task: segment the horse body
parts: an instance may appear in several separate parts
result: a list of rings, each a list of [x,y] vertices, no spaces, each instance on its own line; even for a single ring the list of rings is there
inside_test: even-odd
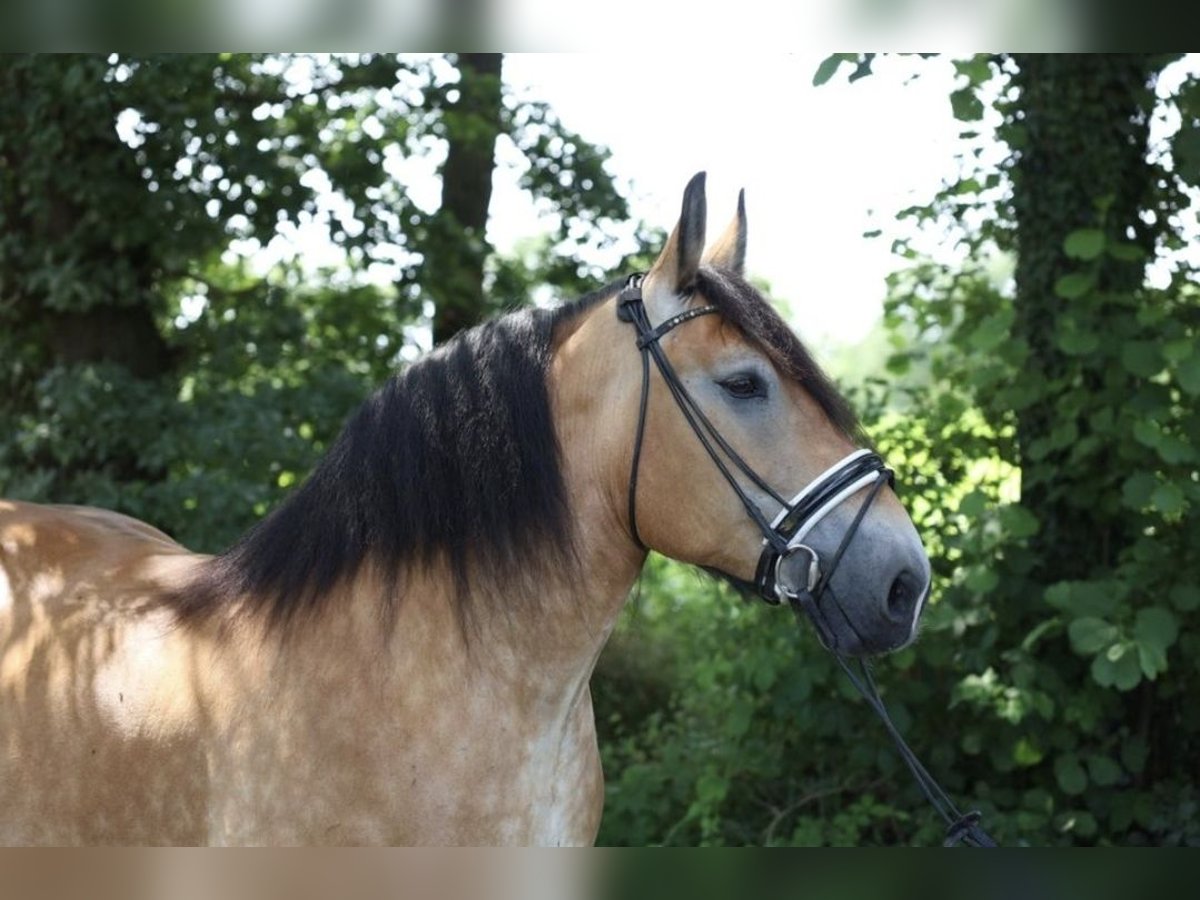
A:
[[[0,841],[7,843],[291,844],[296,843],[588,843],[598,827],[602,788],[587,679],[606,626],[600,625],[575,666],[564,651],[534,654],[497,636],[512,631],[499,623],[489,626],[494,642],[469,661],[459,648],[459,625],[435,582],[411,581],[405,588],[423,601],[404,604],[386,642],[381,639],[372,589],[349,587],[334,628],[267,643],[251,628],[222,634],[220,625],[179,626],[157,600],[206,560],[112,512],[0,503],[0,694],[4,726],[0,757]],[[527,639],[553,641],[556,631],[549,626]],[[54,547],[53,565],[38,551]]]
[[[579,568],[571,573],[542,569],[508,582],[506,595],[480,598],[488,615],[474,625],[469,653],[445,573],[417,568],[390,587],[368,569],[342,587],[320,629],[298,629],[274,641],[256,621],[178,622],[166,599],[212,562],[141,522],[104,510],[0,501],[0,717],[4,724],[0,772],[0,843],[331,844],[588,844],[599,827],[603,790],[588,678],[643,559],[616,524],[604,449],[614,441],[602,391],[564,373],[599,365],[586,357],[607,342],[592,338],[564,345],[548,375],[572,509],[588,524],[574,544]],[[393,622],[381,625],[378,595],[389,588],[405,595]],[[534,621],[510,618],[509,610],[539,609]],[[589,327],[616,332],[605,316]]]
[[[729,492],[774,518],[778,493],[718,476],[661,380],[642,379],[639,354],[611,287],[560,312],[524,311],[475,329],[406,370],[364,404],[306,483],[233,547],[215,558],[191,553],[154,528],[113,512],[0,501],[0,843],[299,844],[587,844],[596,837],[604,788],[587,682],[650,546],[748,586],[765,540]],[[745,245],[744,210],[703,260],[703,183],[689,184],[681,221],[644,283],[645,310],[655,324],[680,318],[701,292],[721,310],[659,338],[686,390],[767,484],[807,485],[854,447],[854,419],[791,332],[740,275]],[[848,529],[860,535],[848,548],[842,539],[859,498],[827,508],[804,542],[814,561],[837,548],[829,634],[849,653],[882,652],[912,640],[928,583],[928,564],[902,506],[880,483]]]
[[[145,841],[160,835],[167,841],[190,842],[202,836],[203,812],[190,798],[197,794],[195,780],[205,769],[198,741],[199,719],[191,648],[163,622],[163,610],[148,611],[162,584],[185,574],[197,559],[153,529],[116,514],[83,508],[57,508],[5,502],[0,503],[0,742],[0,796],[4,805],[0,835],[6,843],[64,843],[115,840]],[[161,809],[151,822],[145,811]]]

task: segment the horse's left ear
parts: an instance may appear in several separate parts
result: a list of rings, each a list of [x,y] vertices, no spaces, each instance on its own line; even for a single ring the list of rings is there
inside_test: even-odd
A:
[[[648,307],[667,303],[690,289],[694,284],[700,264],[705,242],[706,214],[705,181],[706,173],[700,172],[691,179],[685,189],[680,218],[662,252],[651,268],[645,280],[646,303]]]
[[[744,190],[740,190],[736,214],[723,233],[704,255],[703,262],[714,267],[727,269],[739,275],[743,275],[745,263],[747,229],[744,196]]]

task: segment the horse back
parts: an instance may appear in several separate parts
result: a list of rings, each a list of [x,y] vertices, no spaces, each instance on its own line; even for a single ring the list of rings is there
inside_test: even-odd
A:
[[[203,840],[203,762],[195,684],[195,654],[189,633],[177,627],[161,600],[164,593],[185,578],[203,558],[190,553],[160,531],[122,514],[84,507],[48,506],[0,500],[0,843],[193,843]]]

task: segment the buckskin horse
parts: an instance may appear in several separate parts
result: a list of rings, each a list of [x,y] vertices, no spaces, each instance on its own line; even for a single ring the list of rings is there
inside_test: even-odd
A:
[[[361,406],[306,482],[221,556],[193,554],[150,525],[102,509],[0,502],[0,840],[5,843],[292,844],[587,844],[596,836],[604,794],[589,688],[589,676],[650,548],[713,572],[771,601],[804,595],[824,642],[851,656],[886,652],[911,642],[929,585],[929,564],[880,458],[857,447],[860,431],[847,405],[782,319],[743,277],[747,225],[741,196],[733,222],[706,252],[703,172],[684,192],[681,218],[652,268],[559,308],[520,310],[467,331],[396,375]]]

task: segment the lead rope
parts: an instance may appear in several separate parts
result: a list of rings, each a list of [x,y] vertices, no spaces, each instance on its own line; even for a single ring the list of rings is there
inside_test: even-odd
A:
[[[813,626],[821,640],[852,684],[880,719],[924,795],[947,825],[943,846],[950,847],[960,844],[973,847],[994,848],[997,843],[979,826],[983,815],[977,809],[962,813],[912,751],[891,718],[865,661],[859,660],[861,680],[837,649],[835,637],[824,622],[824,615],[818,603],[867,511],[887,481],[880,479],[874,483],[815,588],[811,591],[804,589],[786,595],[799,626],[803,628],[805,619]],[[838,603],[834,605],[851,629],[858,635],[857,629]]]
[[[881,720],[900,754],[926,798],[947,824],[943,847],[961,845],[983,848],[996,848],[997,844],[980,825],[982,813],[976,809],[962,814],[949,797],[908,746],[892,720],[879,694],[878,689],[866,663],[860,660],[859,665],[862,676],[861,681],[840,654],[830,651],[848,678]],[[801,612],[794,607],[796,614]]]

